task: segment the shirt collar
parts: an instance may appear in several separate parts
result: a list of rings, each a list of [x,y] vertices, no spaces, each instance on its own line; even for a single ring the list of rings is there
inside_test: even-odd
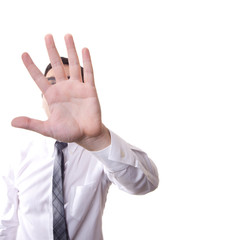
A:
[[[49,151],[51,151],[54,155],[55,148],[54,146],[56,141],[55,139],[48,137],[46,139],[47,146],[49,146]],[[78,147],[82,147],[76,143],[72,142],[73,143],[68,143],[68,147],[67,148],[70,153],[74,153]]]
[[[78,147],[81,147],[79,145],[73,142],[74,143],[68,143],[68,150],[70,153],[74,153]]]

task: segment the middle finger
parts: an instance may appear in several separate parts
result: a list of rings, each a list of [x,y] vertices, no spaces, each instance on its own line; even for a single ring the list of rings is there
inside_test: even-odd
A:
[[[46,35],[45,40],[46,45],[48,53],[50,60],[54,73],[55,77],[57,82],[60,81],[66,80],[67,78],[62,61],[56,48],[53,37],[50,33],[49,35]]]
[[[69,62],[69,67],[70,75],[71,79],[78,80],[80,80],[82,83],[81,69],[80,65],[79,60],[75,46],[72,35],[71,34],[67,34],[65,37],[65,41],[67,49]]]

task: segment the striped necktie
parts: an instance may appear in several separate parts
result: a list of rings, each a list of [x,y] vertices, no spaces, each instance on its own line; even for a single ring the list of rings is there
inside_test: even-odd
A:
[[[67,240],[69,239],[68,234],[66,221],[64,207],[63,187],[64,171],[64,157],[63,152],[62,150],[67,147],[67,143],[59,142],[57,141],[55,144],[56,150],[57,148],[57,153],[54,162],[53,176],[52,187],[52,196],[53,218],[53,228],[54,240]]]

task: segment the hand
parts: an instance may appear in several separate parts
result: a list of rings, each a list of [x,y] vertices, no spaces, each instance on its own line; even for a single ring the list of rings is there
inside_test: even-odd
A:
[[[42,92],[47,102],[49,109],[48,121],[42,121],[26,117],[19,117],[12,120],[12,126],[34,131],[43,135],[65,142],[75,142],[89,150],[99,150],[107,147],[110,143],[110,135],[108,130],[103,124],[101,120],[101,110],[95,86],[93,71],[90,54],[88,49],[84,48],[82,52],[84,72],[84,83],[82,80],[80,64],[72,36],[68,34],[65,37],[65,41],[68,53],[69,65],[70,79],[67,78],[62,62],[55,45],[52,35],[47,35],[45,39],[47,50],[57,83],[51,86],[46,78],[36,66],[28,54],[24,53],[22,57],[23,62],[33,79]]]

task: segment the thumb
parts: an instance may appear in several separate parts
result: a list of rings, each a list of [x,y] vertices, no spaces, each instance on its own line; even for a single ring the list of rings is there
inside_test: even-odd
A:
[[[41,134],[45,136],[48,136],[48,132],[45,127],[45,122],[43,121],[38,120],[27,117],[17,117],[12,120],[11,124],[13,127],[27,129],[25,130],[30,130]]]

